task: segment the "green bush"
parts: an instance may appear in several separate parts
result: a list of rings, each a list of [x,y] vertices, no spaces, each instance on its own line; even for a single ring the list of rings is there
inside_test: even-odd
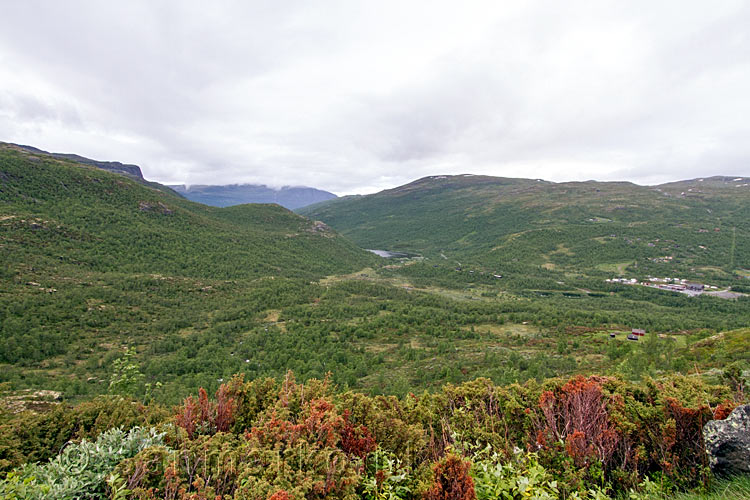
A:
[[[381,449],[377,449],[368,457],[365,477],[361,480],[360,495],[365,500],[399,500],[411,498],[414,491],[414,480],[408,468],[404,466],[399,459]]]
[[[0,427],[0,475],[24,463],[43,462],[54,457],[67,442],[85,438],[91,440],[108,429],[119,428],[126,430],[137,426],[152,427],[166,420],[169,414],[166,408],[156,404],[144,405],[119,396],[100,396],[92,400],[84,402],[72,408],[62,404],[56,406],[53,410],[43,414],[23,413],[13,415],[7,414],[2,416]]]
[[[109,475],[118,463],[124,459],[134,456],[142,449],[161,444],[163,436],[154,430],[137,427],[126,432],[121,429],[112,429],[103,433],[93,442],[85,439],[80,442],[67,445],[60,454],[46,464],[29,464],[15,471],[5,480],[0,483],[0,498],[6,499],[19,498],[30,498],[60,500],[100,497],[106,494],[106,482]]]
[[[559,491],[557,483],[549,472],[539,463],[535,454],[525,454],[518,448],[511,460],[506,461],[488,446],[472,455],[472,467],[470,472],[474,480],[475,489],[478,500],[503,499],[507,500],[544,499],[554,499],[558,497]]]

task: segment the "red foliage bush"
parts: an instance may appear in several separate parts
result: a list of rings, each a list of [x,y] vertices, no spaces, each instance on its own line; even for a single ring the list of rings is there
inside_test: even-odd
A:
[[[268,500],[293,500],[293,498],[289,493],[284,490],[279,490],[268,497]]]
[[[248,498],[247,493],[258,487],[264,492],[266,487],[259,484],[254,478],[262,476],[268,484],[289,490],[289,484],[296,485],[295,499],[303,495],[309,499],[336,498],[350,498],[358,479],[357,470],[361,470],[362,462],[352,453],[346,453],[344,443],[360,444],[358,440],[369,435],[365,432],[361,437],[356,432],[344,439],[348,426],[334,405],[326,398],[316,398],[303,403],[295,415],[283,408],[272,408],[244,435],[248,443],[244,476],[239,480],[247,483],[240,486],[241,494],[239,498]]]
[[[191,395],[185,399],[182,407],[175,416],[176,421],[176,425],[185,429],[190,439],[194,437],[197,426],[197,422],[199,421],[200,409],[198,402]]]
[[[336,411],[332,404],[328,401],[324,399],[317,399],[309,402],[307,410],[309,412],[303,423],[308,435],[322,446],[335,447],[340,440],[340,432],[343,426],[343,418]]]
[[[435,477],[433,484],[430,489],[425,492],[424,496],[424,500],[476,500],[473,480],[469,473],[471,463],[463,460],[459,457],[451,454],[446,456],[443,460],[435,464],[433,469]]]
[[[557,391],[544,391],[539,398],[539,406],[544,417],[540,431],[537,435],[537,443],[542,445],[546,442],[545,435],[551,435],[554,441],[565,441],[567,453],[580,465],[586,464],[589,458],[594,457],[604,463],[608,463],[616,450],[620,437],[613,422],[610,418],[607,406],[608,400],[604,395],[601,383],[604,379],[597,377],[588,377],[578,376],[565,384]]]
[[[212,407],[211,403],[208,399],[208,395],[204,388],[201,387],[199,390],[199,398],[200,416],[199,418],[200,422],[207,422],[212,420]]]
[[[236,407],[235,400],[230,394],[230,390],[227,385],[222,384],[217,391],[215,395],[216,401],[214,418],[214,422],[217,432],[228,432],[230,429],[234,421],[233,414]]]
[[[204,388],[200,388],[198,400],[191,396],[187,397],[175,417],[176,424],[186,430],[189,438],[193,439],[196,434],[212,434],[216,432],[228,432],[234,422],[233,415],[235,407],[235,400],[231,396],[229,387],[223,383],[215,393],[215,401],[210,401]]]
[[[572,457],[574,461],[579,467],[585,465],[588,458],[594,454],[592,447],[587,442],[585,434],[582,432],[577,430],[566,437],[565,446],[567,453]]]
[[[350,423],[349,419],[351,414],[349,410],[344,411],[344,426],[341,431],[341,449],[349,455],[353,455],[363,459],[376,448],[377,444],[374,438],[365,425],[355,426]]]
[[[726,400],[717,406],[713,413],[713,418],[716,420],[723,420],[727,418],[732,411],[736,408],[736,404],[728,400]]]
[[[702,467],[706,464],[702,428],[713,417],[709,407],[690,408],[684,407],[680,402],[673,398],[666,398],[665,411],[668,421],[665,431],[662,450],[661,465],[665,472],[698,477]]]
[[[301,418],[296,422],[288,420],[280,419],[275,411],[260,425],[252,427],[246,435],[247,439],[253,439],[266,445],[282,442],[292,445],[302,438],[311,443],[315,443],[322,447],[337,447],[350,456],[355,456],[363,459],[377,447],[377,443],[365,425],[356,426],[350,423],[350,411],[345,411],[343,417],[339,415],[335,407],[328,401],[324,399],[315,399],[305,404]]]

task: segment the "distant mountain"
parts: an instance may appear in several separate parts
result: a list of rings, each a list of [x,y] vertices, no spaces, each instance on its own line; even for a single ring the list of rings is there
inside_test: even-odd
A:
[[[442,175],[423,178],[403,186],[366,196],[340,198],[301,209],[299,213],[326,223],[364,248],[419,253],[431,259],[479,263],[496,268],[502,264],[517,263],[568,272],[654,273],[663,276],[679,273],[696,277],[703,276],[729,280],[745,274],[750,267],[750,179],[741,177],[715,177],[670,183],[659,186],[641,186],[627,182],[573,182],[555,183],[533,179],[515,179],[468,175],[446,176]]]
[[[336,194],[313,188],[301,186],[297,187],[287,186],[277,189],[263,185],[247,184],[233,184],[231,185],[194,185],[189,187],[182,185],[169,185],[172,189],[190,200],[217,207],[222,207],[250,203],[275,203],[289,209],[295,209],[336,198]]]

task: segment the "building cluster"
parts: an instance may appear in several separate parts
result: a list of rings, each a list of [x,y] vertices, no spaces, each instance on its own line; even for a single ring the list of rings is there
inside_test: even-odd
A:
[[[664,277],[665,278],[649,277],[644,280],[639,282],[636,278],[614,278],[604,280],[609,283],[616,283],[645,286],[665,290],[684,293],[691,295],[697,295],[709,289],[716,290],[717,286],[706,285],[701,283],[691,282],[685,279]]]
[[[489,275],[496,279],[500,279],[504,276],[495,272],[490,273],[490,272],[485,273],[484,271],[479,271],[479,274],[482,275],[488,274]],[[457,272],[461,272],[464,270],[460,266],[455,268],[456,273]],[[468,272],[469,274],[473,274],[476,272],[473,270],[469,270]],[[435,267],[439,267],[436,265],[432,266]]]
[[[657,257],[649,259],[653,262],[658,263],[667,263],[673,260],[673,256],[663,256],[661,257]]]
[[[643,329],[633,328],[627,336],[627,340],[634,341],[638,341],[642,337],[646,336],[646,331]],[[609,334],[610,338],[616,338],[617,334],[616,332],[610,332]]]
[[[643,337],[647,334],[646,333],[644,329],[633,328],[627,338],[632,341],[637,341],[641,338],[639,337]]]

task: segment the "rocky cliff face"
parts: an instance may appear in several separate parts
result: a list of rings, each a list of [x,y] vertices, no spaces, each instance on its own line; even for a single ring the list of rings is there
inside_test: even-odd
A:
[[[73,154],[66,154],[52,153],[52,156],[60,158],[69,159],[76,162],[90,165],[105,170],[126,175],[143,180],[143,176],[139,166],[131,164],[125,164],[118,162],[110,162],[93,160]]]

